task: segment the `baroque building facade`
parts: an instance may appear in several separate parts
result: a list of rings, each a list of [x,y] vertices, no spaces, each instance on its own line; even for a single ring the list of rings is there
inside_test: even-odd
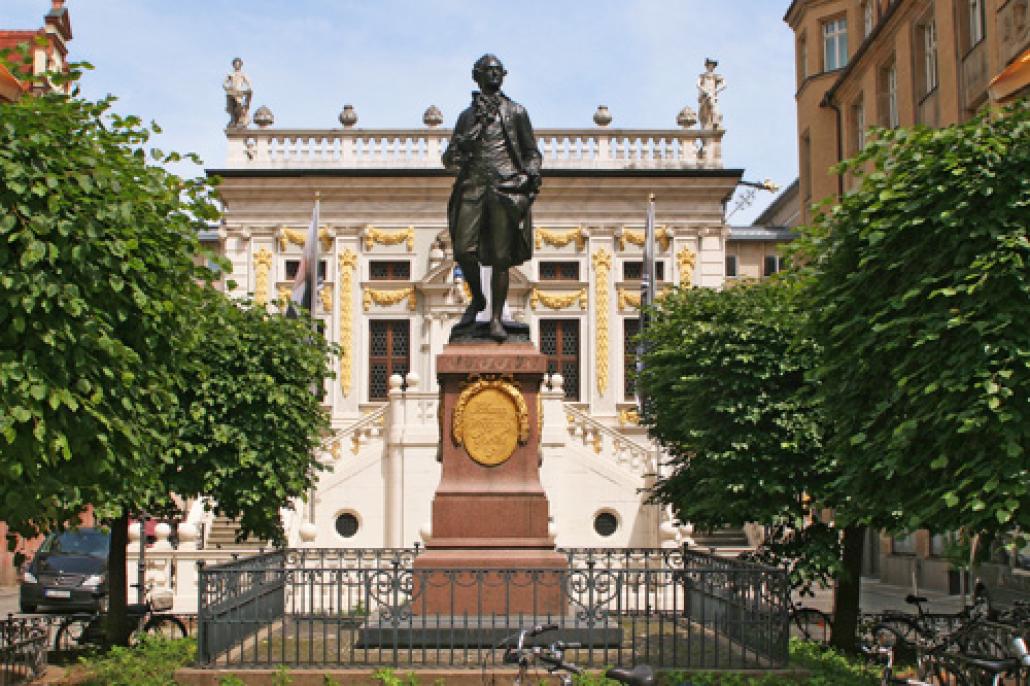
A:
[[[451,135],[436,108],[427,109],[424,129],[356,129],[354,109],[341,113],[342,129],[292,130],[274,128],[272,112],[259,107],[252,126],[227,127],[227,163],[208,172],[219,177],[224,223],[204,238],[229,259],[234,290],[273,310],[283,308],[299,263],[316,193],[320,204],[320,284],[315,312],[323,331],[342,351],[325,396],[334,432],[321,459],[329,466],[308,501],[285,515],[291,545],[326,547],[399,547],[421,542],[428,533],[431,500],[439,478],[436,361],[469,297],[451,255],[445,212],[453,178],[439,160]],[[725,209],[744,171],[723,167],[721,118],[696,128],[696,118],[680,113],[678,130],[609,129],[610,117],[596,116],[597,127],[536,130],[543,157],[544,187],[534,206],[534,256],[512,271],[507,305],[513,319],[529,324],[532,339],[549,360],[549,375],[542,397],[542,477],[550,500],[552,532],[559,546],[611,547],[677,545],[692,532],[647,501],[646,491],[660,466],[660,453],[636,422],[634,390],[628,372],[635,364],[632,338],[638,331],[645,213],[648,194],[657,196],[656,267],[658,291],[674,286],[721,288],[727,281],[727,255],[743,255],[738,275],[768,273],[768,257],[789,234],[784,227],[730,228]],[[224,522],[208,522],[210,539],[225,540]]]

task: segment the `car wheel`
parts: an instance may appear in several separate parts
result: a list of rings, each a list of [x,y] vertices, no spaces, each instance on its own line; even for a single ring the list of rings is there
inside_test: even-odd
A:
[[[27,614],[32,614],[36,612],[38,608],[37,604],[28,603],[21,601],[19,602],[20,612]]]

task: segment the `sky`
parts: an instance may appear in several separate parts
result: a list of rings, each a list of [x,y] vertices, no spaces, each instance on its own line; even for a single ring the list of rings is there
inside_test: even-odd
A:
[[[782,20],[788,1],[780,0],[428,0],[67,0],[73,31],[70,60],[91,62],[96,69],[83,77],[82,93],[89,98],[117,95],[116,111],[158,122],[164,131],[157,144],[164,149],[198,153],[207,168],[224,167],[226,153],[223,81],[234,57],[241,57],[254,91],[251,113],[264,104],[274,112],[276,128],[336,128],[343,104],[353,104],[362,128],[422,128],[422,114],[430,104],[440,108],[449,127],[470,99],[472,63],[485,51],[499,55],[509,73],[503,91],[526,107],[537,128],[590,127],[596,106],[606,104],[613,117],[612,128],[676,128],[675,116],[686,104],[697,110],[696,79],[707,57],[717,59],[727,86],[720,99],[726,132],[723,148],[725,166],[745,169],[745,180],[771,179],[784,188],[797,176],[796,126],[792,32]],[[0,29],[39,28],[51,0],[0,0]],[[732,225],[748,224],[774,198],[763,191],[750,207],[736,211],[729,220]],[[176,171],[195,174],[202,170],[194,166]]]

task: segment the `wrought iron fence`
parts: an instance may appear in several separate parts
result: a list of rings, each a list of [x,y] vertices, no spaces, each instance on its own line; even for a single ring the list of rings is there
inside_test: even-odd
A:
[[[493,648],[504,637],[542,621],[559,624],[559,632],[540,640],[560,638],[582,644],[565,656],[585,668],[646,662],[663,668],[773,668],[785,665],[787,657],[787,580],[782,570],[680,550],[564,550],[568,565],[550,569],[422,569],[417,563],[420,550],[286,550],[199,569],[198,664],[242,668],[284,664],[308,666],[479,667],[497,665],[502,653]]]
[[[42,675],[46,668],[49,631],[49,626],[45,618],[16,618],[8,615],[7,619],[0,620],[0,686],[11,686],[28,682]]]

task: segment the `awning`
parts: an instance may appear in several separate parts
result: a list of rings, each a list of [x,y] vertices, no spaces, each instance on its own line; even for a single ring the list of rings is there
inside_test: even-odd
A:
[[[998,103],[1004,103],[1020,95],[1030,84],[1030,49],[1027,49],[990,82],[988,89],[992,101]]]

